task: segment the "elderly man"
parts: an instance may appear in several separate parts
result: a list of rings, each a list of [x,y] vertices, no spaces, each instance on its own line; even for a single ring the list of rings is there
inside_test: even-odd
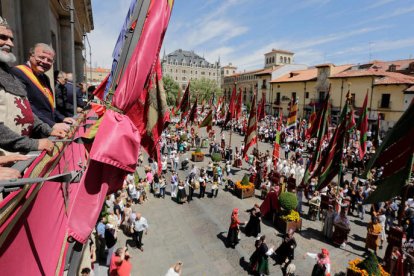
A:
[[[48,124],[51,127],[62,130],[67,131],[70,127],[64,123],[73,124],[75,121],[71,118],[65,118],[59,111],[55,110],[54,98],[49,79],[45,72],[50,70],[54,62],[55,52],[49,45],[43,43],[39,43],[30,49],[30,54],[29,59],[26,64],[17,66],[12,69],[13,74],[17,76],[23,83],[26,87],[28,98],[34,113],[44,122]]]
[[[67,95],[68,107],[69,107],[68,111],[73,117],[73,84],[74,86],[73,79],[73,74],[71,73],[66,73],[66,77],[67,81],[66,80],[65,86],[67,90]],[[82,112],[82,109],[85,105],[83,101],[83,94],[80,88],[76,86],[76,92],[77,112]]]
[[[0,17],[0,155],[6,154],[2,150],[13,152],[27,152],[37,150],[46,150],[51,153],[54,146],[53,142],[47,139],[34,139],[30,137],[46,137],[50,135],[60,137],[65,137],[65,131],[50,128],[47,124],[43,123],[32,111],[26,93],[24,85],[13,75],[10,72],[10,67],[6,64],[16,60],[11,51],[14,46],[13,41],[13,33],[5,20]]]
[[[143,246],[142,239],[143,233],[147,234],[148,228],[148,224],[147,220],[143,217],[142,217],[141,213],[138,213],[137,211],[136,216],[134,223],[134,231],[133,238],[137,246],[137,248],[141,250],[142,251],[144,251]]]

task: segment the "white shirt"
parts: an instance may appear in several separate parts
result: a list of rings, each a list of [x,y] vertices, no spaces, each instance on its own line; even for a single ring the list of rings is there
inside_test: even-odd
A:
[[[139,220],[135,220],[134,225],[134,229],[135,231],[140,232],[148,229],[148,225],[147,220],[143,217],[142,216]]]

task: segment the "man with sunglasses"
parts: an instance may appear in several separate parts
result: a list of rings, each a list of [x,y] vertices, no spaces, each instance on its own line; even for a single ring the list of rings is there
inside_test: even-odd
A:
[[[17,61],[12,52],[14,46],[13,39],[14,39],[12,31],[6,21],[0,17],[0,156],[6,153],[3,151],[12,152],[26,152],[40,150],[52,151],[54,147],[54,143],[50,140],[46,138],[40,139],[33,139],[34,135],[37,138],[41,137],[56,136],[61,138],[65,137],[65,132],[61,130],[53,129],[39,119],[32,111],[26,93],[24,85],[10,72],[10,67],[6,64]],[[0,180],[4,171],[10,168],[2,168],[0,163]],[[18,161],[17,158],[11,161]]]
[[[51,127],[62,130],[67,131],[69,130],[69,125],[75,123],[74,119],[67,117],[67,118],[55,109],[54,98],[49,78],[45,73],[50,70],[54,62],[55,52],[49,45],[42,43],[37,43],[30,50],[29,59],[26,64],[17,66],[12,69],[13,74],[17,76],[23,83],[26,87],[27,94],[33,111],[40,119]]]

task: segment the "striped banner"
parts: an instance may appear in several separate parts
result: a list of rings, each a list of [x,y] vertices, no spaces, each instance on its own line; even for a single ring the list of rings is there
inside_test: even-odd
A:
[[[248,122],[246,134],[244,142],[245,145],[243,153],[243,158],[247,157],[247,152],[250,147],[257,143],[257,119],[256,98],[256,94],[255,92],[253,99],[251,107],[250,114]]]
[[[298,108],[298,103],[297,98],[292,98],[290,105],[289,113],[287,121],[287,129],[294,128],[296,127],[297,116]]]

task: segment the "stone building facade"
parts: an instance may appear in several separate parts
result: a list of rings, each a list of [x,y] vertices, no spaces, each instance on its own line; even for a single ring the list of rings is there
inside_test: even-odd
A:
[[[198,55],[193,51],[188,51],[179,49],[167,55],[164,53],[161,63],[164,76],[171,76],[180,86],[183,90],[187,87],[188,82],[192,80],[205,78],[207,79],[214,80],[220,88],[221,82],[221,74],[220,61],[213,63],[208,62],[205,58]]]
[[[63,0],[0,0],[0,13],[2,17],[6,18],[13,30],[15,39],[14,42],[15,46],[14,53],[17,58],[17,64],[21,64],[27,60],[29,53],[29,49],[35,44],[41,42],[51,45],[56,51],[54,70],[62,70],[66,72],[72,72],[71,41],[70,13],[63,8],[69,4],[69,1]],[[84,71],[84,59],[82,52],[84,47],[83,42],[83,35],[92,31],[94,27],[92,12],[91,0],[74,0],[75,12],[75,33],[74,37],[75,51],[76,75],[77,81],[83,81]]]

